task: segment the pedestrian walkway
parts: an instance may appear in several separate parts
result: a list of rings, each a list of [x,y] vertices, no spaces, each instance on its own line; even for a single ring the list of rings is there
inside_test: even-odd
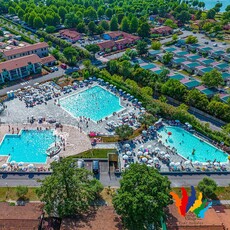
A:
[[[94,148],[99,149],[116,149],[117,147],[117,143],[99,143],[95,146],[94,147]]]

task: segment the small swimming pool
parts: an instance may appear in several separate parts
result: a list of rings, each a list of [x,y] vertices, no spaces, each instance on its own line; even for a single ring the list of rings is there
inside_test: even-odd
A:
[[[106,90],[99,86],[95,86],[91,88],[90,88],[78,93],[69,96],[61,99],[60,102],[61,107],[73,116],[78,117],[83,116],[89,118],[94,121],[98,121],[113,114],[114,112],[118,112],[124,108],[120,105],[120,101],[119,98],[115,95]]]
[[[10,155],[9,161],[12,161],[28,163],[46,163],[46,160],[47,156],[46,151],[50,146],[51,144],[55,142],[55,136],[53,135],[53,131],[49,130],[44,130],[40,131],[34,130],[21,130],[20,135],[12,134],[6,134],[1,144],[0,145],[0,155],[2,156],[6,156]]]
[[[174,147],[177,149],[177,153],[187,159],[194,161],[205,162],[209,160],[212,161],[216,160],[217,161],[223,162],[227,162],[227,159],[228,155],[224,152],[204,141],[202,141],[197,137],[183,129],[179,127],[178,127],[165,126],[158,130],[158,133],[163,137],[159,139],[163,142],[163,144],[167,146]],[[172,132],[170,136],[169,137],[168,132]]]

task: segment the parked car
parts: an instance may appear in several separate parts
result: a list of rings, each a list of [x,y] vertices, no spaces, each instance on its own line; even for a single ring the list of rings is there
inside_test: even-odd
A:
[[[213,47],[217,47],[218,46],[215,42],[213,45]]]
[[[98,174],[99,172],[99,161],[98,160],[94,160],[92,163],[92,170],[94,174]]]
[[[55,71],[53,67],[50,67],[50,72],[54,72]]]
[[[61,66],[62,69],[67,69],[67,65],[64,63],[62,63]]]
[[[55,66],[52,68],[56,71],[58,71],[59,70],[57,66]]]
[[[105,54],[105,52],[99,52],[98,55],[101,56]]]
[[[207,41],[205,42],[203,43],[205,44],[209,44],[209,42]]]
[[[222,44],[222,45],[226,45],[226,42],[225,42],[223,43]]]

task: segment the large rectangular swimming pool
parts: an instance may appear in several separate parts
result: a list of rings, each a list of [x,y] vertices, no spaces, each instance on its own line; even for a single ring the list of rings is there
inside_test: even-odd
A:
[[[124,108],[120,105],[120,100],[117,96],[103,88],[99,86],[94,86],[94,87],[84,90],[81,92],[68,96],[64,98],[60,99],[60,106],[74,117],[78,117],[83,116],[87,118],[89,118],[94,121],[98,121],[113,114],[114,112],[118,112]]]

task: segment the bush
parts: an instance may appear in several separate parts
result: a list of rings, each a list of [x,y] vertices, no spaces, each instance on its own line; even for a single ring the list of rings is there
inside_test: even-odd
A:
[[[28,192],[28,187],[26,186],[17,186],[16,189],[16,193],[19,198],[24,198],[25,196]]]
[[[53,26],[47,26],[46,28],[46,32],[49,33],[54,33],[56,30],[57,29]]]
[[[43,65],[42,67],[49,72],[51,72],[51,69],[47,66]]]

